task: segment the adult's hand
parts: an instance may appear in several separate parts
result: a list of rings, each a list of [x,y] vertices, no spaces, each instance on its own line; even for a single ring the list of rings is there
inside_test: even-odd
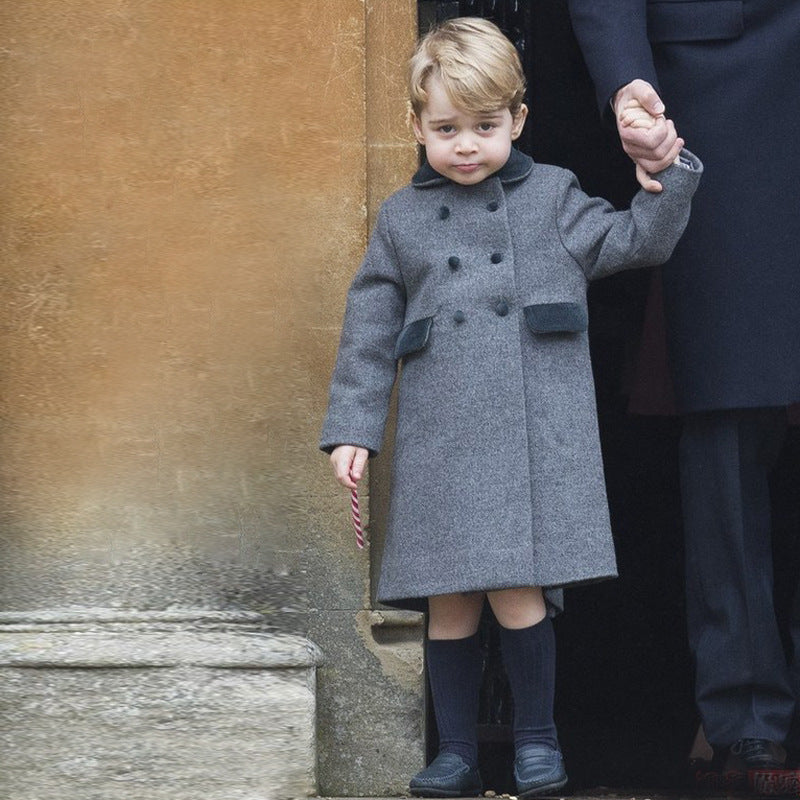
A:
[[[636,164],[636,177],[642,187],[649,192],[660,192],[663,188],[659,182],[650,177],[651,174],[661,171],[674,162],[684,144],[683,140],[678,136],[672,121],[664,118],[665,107],[658,94],[651,84],[641,79],[636,79],[617,91],[613,104],[623,149]],[[623,109],[640,104],[653,118],[653,125],[649,127],[640,127],[625,123],[622,119]]]

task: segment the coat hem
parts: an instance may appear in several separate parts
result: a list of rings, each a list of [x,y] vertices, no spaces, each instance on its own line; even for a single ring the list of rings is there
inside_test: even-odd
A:
[[[436,587],[435,591],[418,590],[419,593],[393,592],[380,592],[376,598],[379,603],[392,607],[409,610],[426,612],[428,597],[443,594],[485,592],[532,586],[541,586],[544,591],[549,615],[554,616],[564,610],[563,589],[587,585],[619,577],[616,570],[575,578],[559,583],[538,583],[534,580],[519,580],[494,582],[468,587],[460,586],[449,588]]]

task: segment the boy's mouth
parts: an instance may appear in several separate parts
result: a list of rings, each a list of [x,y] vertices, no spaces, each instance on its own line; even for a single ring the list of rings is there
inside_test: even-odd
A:
[[[467,163],[465,164],[455,164],[454,166],[458,171],[463,172],[472,172],[476,170],[481,166],[477,163]]]

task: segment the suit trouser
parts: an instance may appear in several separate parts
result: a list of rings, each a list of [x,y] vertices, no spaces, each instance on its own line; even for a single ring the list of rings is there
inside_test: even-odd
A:
[[[706,735],[712,746],[727,746],[740,738],[763,738],[784,743],[788,733],[795,705],[786,659],[778,631],[774,610],[770,496],[768,475],[778,456],[786,429],[786,416],[783,407],[705,412],[686,416],[680,446],[681,489],[686,543],[686,583],[688,634],[696,666],[695,695]]]

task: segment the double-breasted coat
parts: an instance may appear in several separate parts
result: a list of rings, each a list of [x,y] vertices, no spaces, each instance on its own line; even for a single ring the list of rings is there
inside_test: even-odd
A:
[[[685,163],[662,173],[662,194],[638,193],[629,212],[617,212],[603,200],[587,197],[567,170],[538,164],[515,149],[503,169],[473,187],[454,184],[424,164],[411,183],[382,204],[364,261],[350,289],[320,448],[329,452],[338,444],[358,445],[375,453],[381,448],[390,395],[401,362],[389,521],[377,597],[401,605],[407,599],[446,593],[534,585],[556,587],[615,576],[616,566],[607,508],[587,332],[586,282],[620,270],[659,263],[667,259],[685,226],[703,165],[687,151]]]
[[[679,133],[703,157],[705,172],[687,229],[662,277],[670,364],[680,412],[785,405],[800,400],[800,163],[797,153],[800,132],[800,2],[790,0],[568,0],[573,26],[595,83],[600,108],[609,115],[609,98],[619,87],[638,77],[656,86]]]

